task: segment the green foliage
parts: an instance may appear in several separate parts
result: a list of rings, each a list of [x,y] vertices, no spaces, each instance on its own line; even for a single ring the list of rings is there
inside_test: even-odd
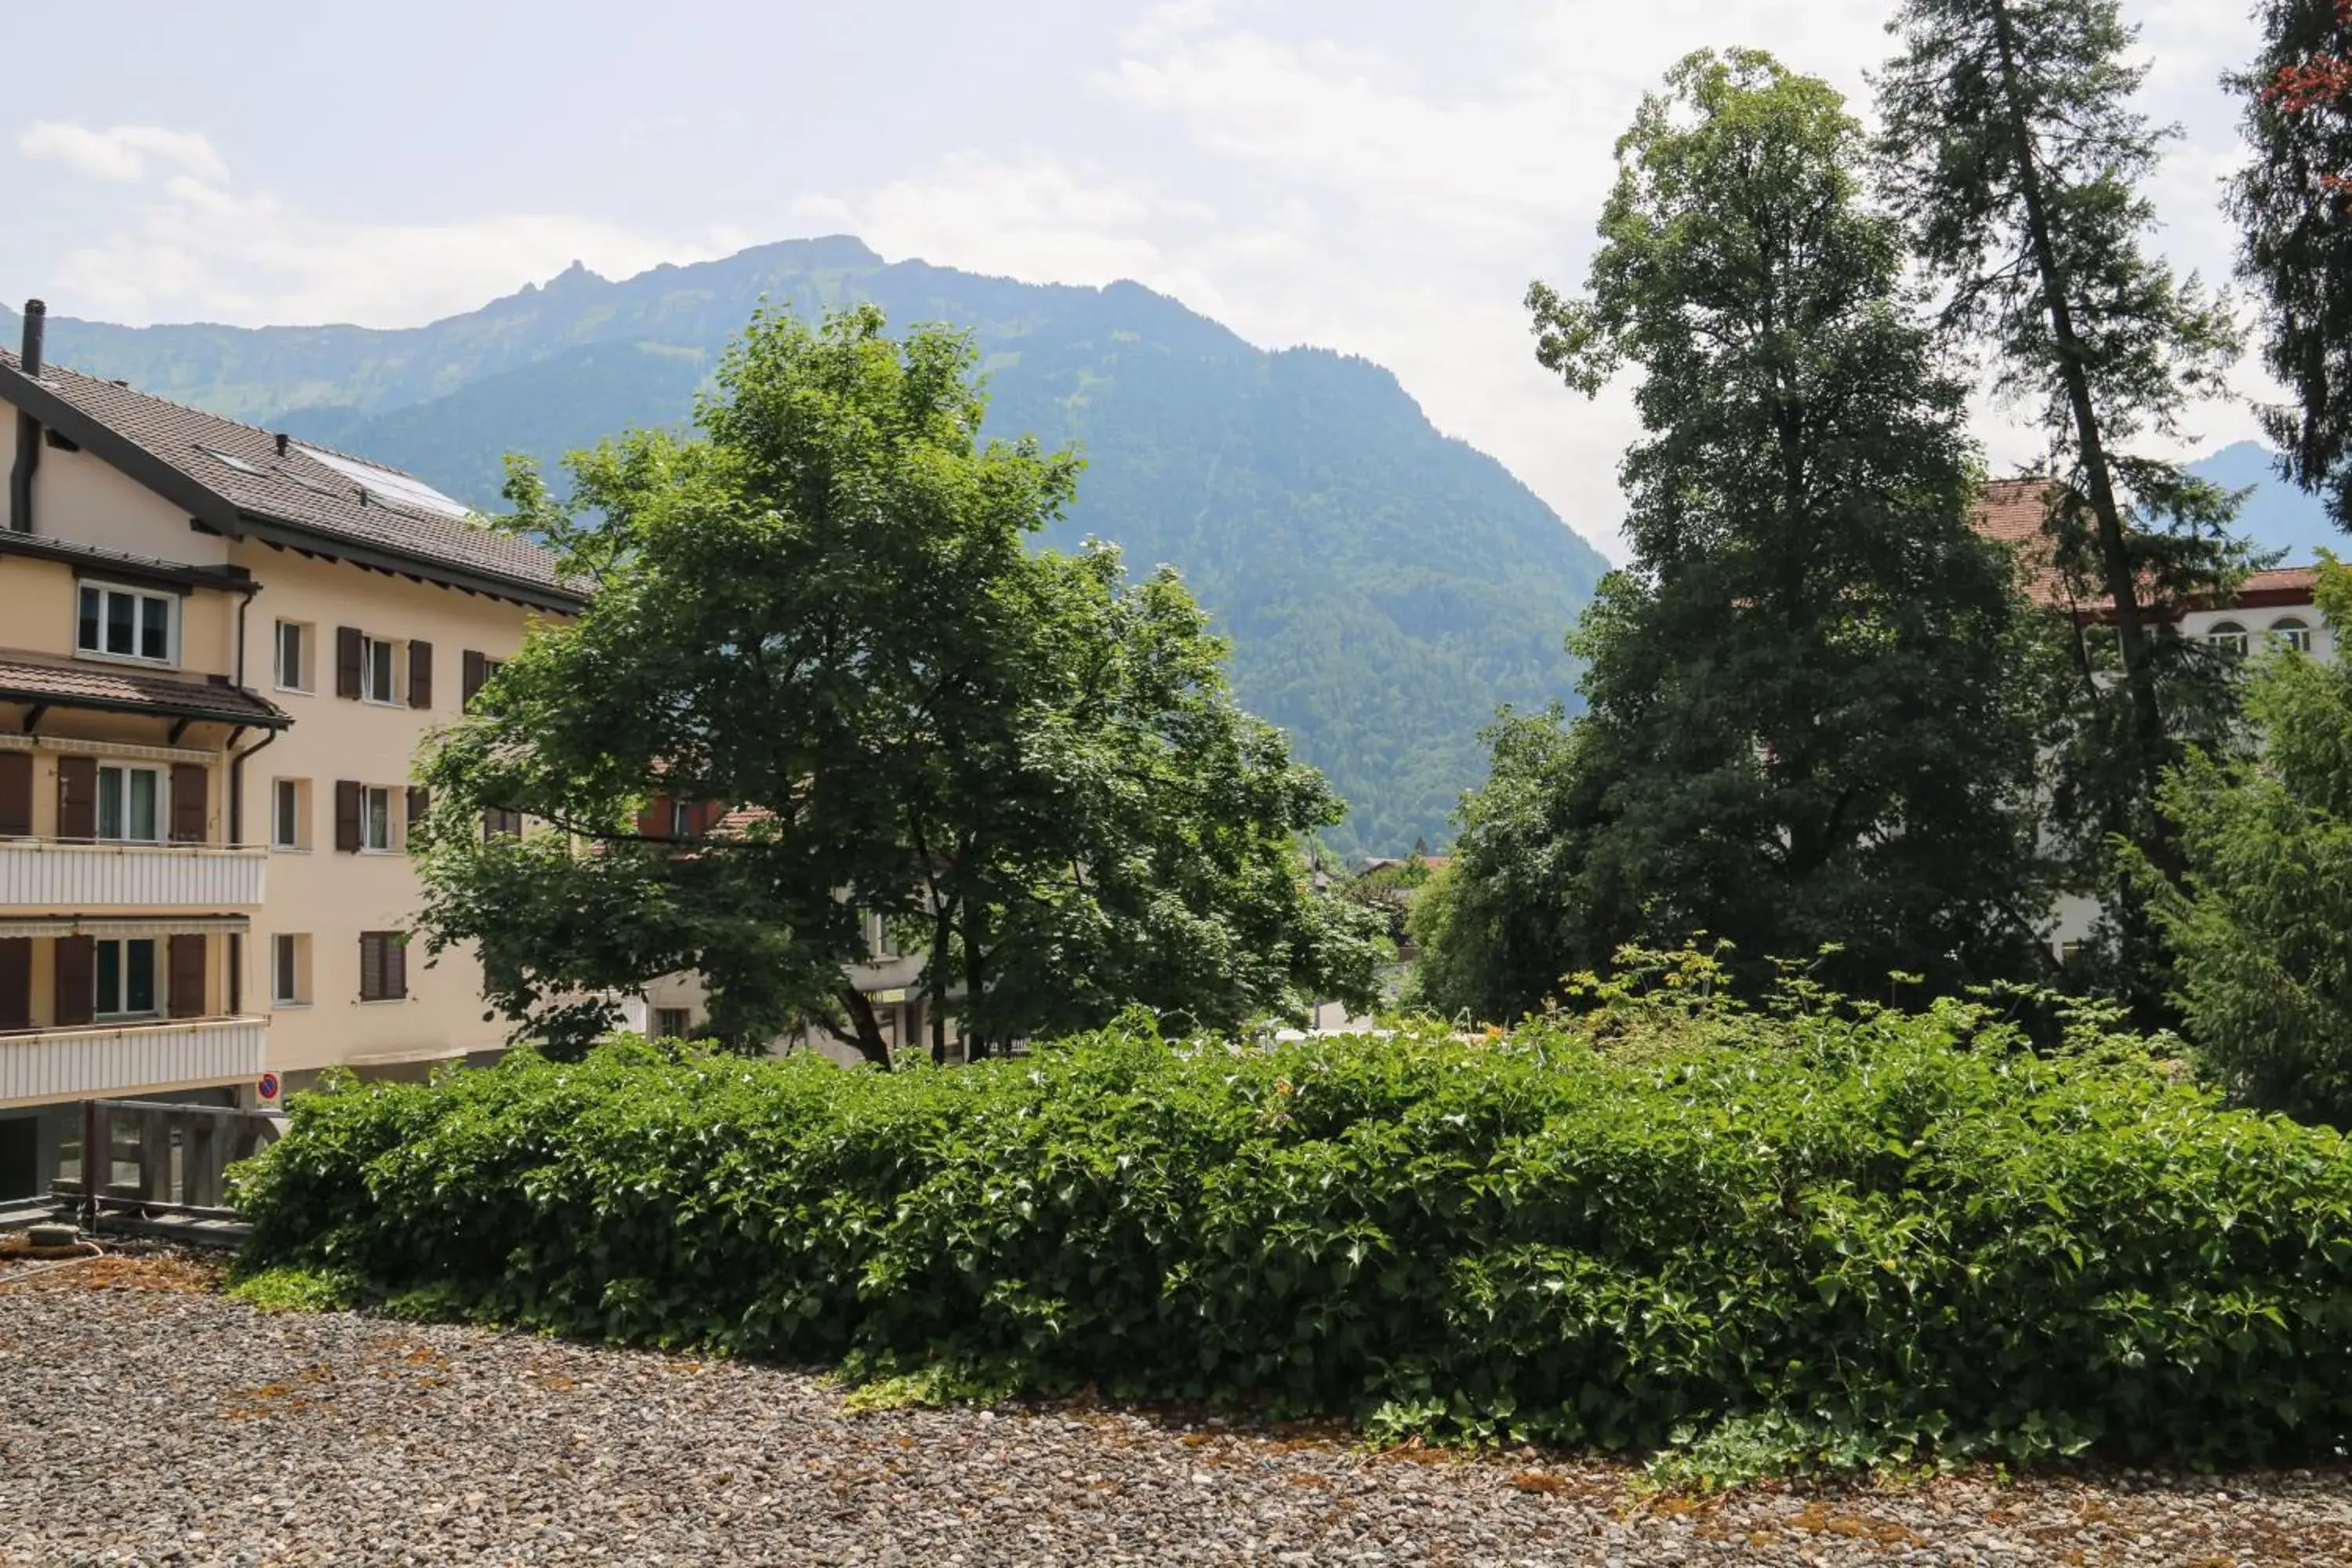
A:
[[[1583,298],[1531,289],[1542,361],[1588,394],[1629,363],[1646,372],[1636,395],[1646,433],[1624,462],[1633,564],[1607,579],[1570,646],[1588,661],[1583,718],[1505,716],[1491,731],[1491,779],[1463,805],[1455,875],[1427,922],[1423,994],[1442,1012],[1505,1018],[1538,1005],[1565,971],[1601,966],[1627,941],[1665,943],[1709,930],[1755,959],[1838,947],[1830,977],[1859,989],[1894,968],[1926,973],[1939,990],[2018,973],[2036,949],[2031,789],[2037,739],[2026,674],[2039,657],[2008,562],[1970,528],[1976,482],[1960,384],[1937,368],[1928,331],[1904,310],[1901,231],[1864,199],[1862,129],[1828,85],[1745,52],[1691,56],[1643,105],[1618,149],[1620,170]]]
[[[2077,1018],[2056,1056],[2036,1055],[1994,1009],[1945,1000],[1915,1016],[1788,992],[1777,1011],[1746,1012],[1709,986],[1706,955],[1656,956],[1597,1014],[1547,1016],[1510,1037],[1471,1043],[1437,1029],[1254,1050],[1121,1028],[961,1072],[845,1073],[819,1062],[604,1050],[571,1066],[520,1053],[497,1068],[297,1098],[289,1134],[241,1172],[251,1265],[344,1269],[384,1294],[433,1288],[457,1309],[520,1326],[627,1342],[840,1363],[885,1400],[972,1389],[1244,1402],[1271,1413],[1349,1413],[1379,1430],[1681,1453],[1664,1463],[1715,1477],[1773,1465],[2102,1453],[2247,1463],[2326,1453],[2352,1433],[2352,1163],[2337,1133],[2222,1108],[2140,1041]]]
[[[2239,267],[2259,307],[2263,367],[2294,395],[2291,405],[2263,409],[2264,430],[2283,456],[2289,478],[2323,498],[2337,526],[2352,528],[2352,226],[2346,224],[2352,171],[2352,114],[2342,89],[2341,60],[2352,50],[2352,21],[2337,0],[2261,0],[2254,9],[2263,40],[2255,60],[2228,82],[2247,100],[2243,124],[2252,156],[2231,185],[2231,211],[2242,231]],[[2335,60],[2335,89],[2308,97],[2281,90],[2281,75]]]
[[[1026,539],[1068,503],[1079,467],[1074,455],[980,437],[984,408],[968,339],[934,328],[892,341],[870,307],[808,330],[789,315],[761,316],[725,361],[691,438],[642,431],[574,457],[570,496],[555,501],[526,464],[511,479],[514,523],[551,541],[597,589],[576,621],[541,626],[425,765],[435,800],[422,921],[433,952],[475,943],[496,1003],[551,1047],[572,1052],[611,1023],[611,1004],[582,1000],[688,969],[710,979],[712,1028],[730,1044],[757,1048],[798,1017],[837,1019],[876,1062],[888,1061],[872,1011],[849,974],[867,955],[864,911],[925,935],[936,1032],[951,991],[968,1046],[1097,1026],[1133,1002],[1222,1027],[1328,995],[1368,996],[1374,952],[1369,920],[1309,895],[1296,843],[1345,812],[1318,774],[1292,763],[1281,734],[1237,708],[1224,681],[1225,647],[1171,573],[1130,584],[1116,551],[1031,552]],[[638,807],[653,795],[750,812],[729,829],[641,826]],[[550,825],[516,839],[478,831],[493,807]]]
[[[1091,535],[1118,543],[1139,570],[1172,563],[1234,646],[1233,685],[1242,703],[1277,725],[1352,805],[1327,839],[1346,858],[1440,840],[1453,803],[1481,769],[1475,732],[1501,700],[1534,708],[1571,696],[1576,668],[1558,638],[1607,563],[1496,460],[1437,430],[1391,373],[1361,359],[1308,347],[1265,352],[1168,298],[1128,282],[1099,289],[1024,284],[909,261],[888,264],[853,238],[838,237],[761,247],[733,257],[609,282],[581,271],[420,329],[118,327],[53,317],[49,344],[61,363],[404,467],[486,510],[497,504],[504,453],[520,450],[552,469],[565,454],[622,428],[682,426],[743,323],[763,300],[812,324],[845,305],[870,300],[896,322],[946,321],[974,332],[990,381],[989,433],[1082,448],[1090,464],[1085,491],[1040,542],[1073,552]]]
[[[2241,1101],[2341,1126],[2352,1125],[2352,664],[2320,661],[2282,647],[2260,657],[2248,689],[2247,710],[2264,742],[2258,757],[2194,753],[2168,779],[2161,798],[2178,833],[2188,872],[2182,886],[2158,900],[2155,913],[2175,953],[2175,981],[2190,1033],[2209,1070]],[[2331,626],[2352,626],[2352,571],[2332,563],[2323,566],[2319,599]]]
[[[318,1312],[347,1310],[358,1303],[364,1294],[358,1279],[340,1270],[279,1265],[242,1273],[227,1287],[226,1294],[267,1312]]]

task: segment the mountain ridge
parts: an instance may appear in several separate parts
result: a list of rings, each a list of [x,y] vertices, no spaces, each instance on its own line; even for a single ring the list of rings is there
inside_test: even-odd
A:
[[[909,260],[887,262],[853,236],[779,241],[708,262],[667,263],[615,282],[577,265],[462,313],[416,327],[118,325],[50,317],[52,357],[153,393],[409,468],[475,506],[494,505],[502,453],[520,449],[546,461],[628,426],[677,424],[759,302],[803,316],[869,300],[899,329],[940,321],[973,332],[992,396],[988,433],[1078,446],[1089,461],[1072,515],[1043,542],[1067,548],[1091,533],[1121,544],[1138,572],[1166,562],[1181,571],[1234,647],[1234,682],[1243,702],[1290,731],[1300,757],[1324,770],[1355,809],[1330,843],[1342,853],[1395,852],[1444,838],[1454,801],[1484,773],[1475,734],[1499,704],[1575,703],[1575,668],[1561,643],[1608,563],[1495,458],[1438,430],[1391,371],[1324,347],[1256,348],[1219,322],[1140,284],[1031,284]]]

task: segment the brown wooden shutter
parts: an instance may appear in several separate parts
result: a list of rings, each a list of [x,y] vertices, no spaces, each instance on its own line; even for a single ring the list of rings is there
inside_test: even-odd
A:
[[[31,1028],[32,938],[0,939],[0,1030],[21,1030]]]
[[[411,834],[415,833],[422,826],[429,814],[430,806],[430,793],[428,788],[422,786],[409,786],[407,790],[406,809],[406,826]]]
[[[640,813],[637,821],[637,832],[642,837],[667,837],[669,834],[671,815],[669,798],[661,795],[651,797]]]
[[[334,814],[334,847],[338,851],[354,853],[362,848],[362,784],[357,781],[339,780],[335,785]]]
[[[405,968],[405,945],[399,932],[386,933],[384,963],[388,995],[395,998],[406,996]]]
[[[383,994],[383,945],[378,933],[363,932],[360,935],[361,953],[360,996],[362,1000],[379,999]]]
[[[208,822],[208,771],[204,765],[182,763],[173,765],[171,771],[171,842],[199,844],[206,841]]]
[[[65,755],[58,759],[58,795],[57,836],[65,839],[92,840],[97,837],[97,760],[91,757]]]
[[[337,694],[339,698],[356,699],[361,698],[362,686],[363,635],[357,627],[337,627]]]
[[[486,656],[478,650],[465,649],[461,658],[461,679],[462,702],[469,706],[487,681],[488,674]]]
[[[94,1019],[95,939],[89,936],[68,936],[54,940],[55,1022],[61,1026],[88,1025]]]
[[[206,1013],[207,938],[199,932],[171,935],[167,943],[167,983],[169,1016],[179,1018],[204,1016]]]
[[[430,709],[433,705],[433,650],[431,643],[412,639],[409,643],[409,706],[417,709]]]
[[[28,752],[0,752],[0,837],[30,837],[33,832],[33,786],[34,759]]]

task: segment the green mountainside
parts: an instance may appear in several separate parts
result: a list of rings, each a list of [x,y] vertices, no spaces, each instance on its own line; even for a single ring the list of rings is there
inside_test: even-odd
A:
[[[1093,533],[1124,546],[1132,570],[1175,564],[1234,643],[1234,682],[1244,704],[1291,731],[1300,754],[1328,773],[1353,807],[1333,847],[1350,853],[1394,852],[1444,838],[1454,800],[1484,772],[1475,733],[1499,703],[1573,702],[1574,668],[1560,645],[1606,563],[1496,460],[1439,433],[1386,370],[1321,350],[1262,351],[1171,300],[1129,282],[1098,289],[1024,284],[910,262],[888,264],[856,239],[837,237],[766,246],[724,259],[609,282],[579,268],[466,314],[415,329],[126,327],[52,318],[51,356],[99,375],[411,469],[475,505],[496,505],[501,455],[511,448],[549,459],[627,426],[682,421],[715,362],[761,300],[804,314],[858,300],[881,304],[895,325],[940,320],[976,332],[991,383],[992,432],[1080,445],[1090,460],[1074,514],[1048,542],[1068,546]]]

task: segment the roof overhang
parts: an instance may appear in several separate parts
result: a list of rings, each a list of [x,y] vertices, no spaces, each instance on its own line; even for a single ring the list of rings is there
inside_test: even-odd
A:
[[[58,563],[88,574],[121,582],[183,589],[204,588],[250,595],[259,586],[242,567],[207,567],[132,556],[45,535],[25,534],[0,528],[0,553]]]
[[[31,707],[118,713],[219,723],[235,727],[278,731],[291,726],[291,717],[272,707],[263,710],[247,708],[226,710],[197,700],[177,701],[167,699],[150,701],[68,693],[18,687],[0,681],[0,701],[24,704]]]
[[[584,606],[584,598],[555,588],[533,585],[381,545],[358,542],[298,524],[246,512],[236,512],[231,524],[217,530],[232,538],[250,538],[274,546],[459,589],[478,595],[566,614],[576,614]]]

